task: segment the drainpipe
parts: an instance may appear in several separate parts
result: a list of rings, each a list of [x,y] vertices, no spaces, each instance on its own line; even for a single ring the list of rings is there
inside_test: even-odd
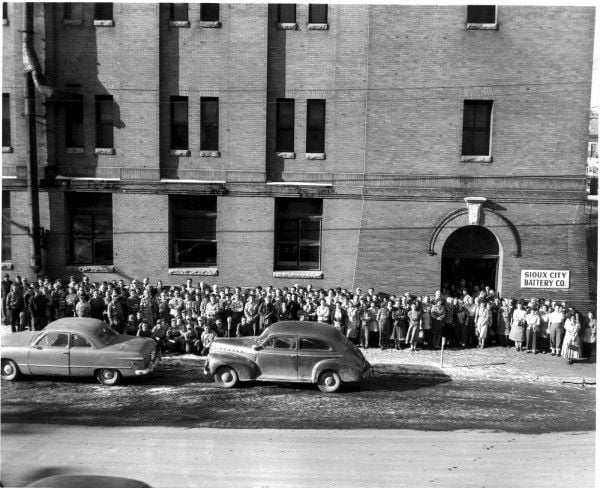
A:
[[[43,231],[40,226],[38,169],[37,152],[35,97],[35,86],[45,95],[49,92],[43,78],[37,57],[33,49],[33,4],[29,2],[24,4],[23,28],[22,32],[24,75],[24,89],[25,115],[28,125],[29,170],[27,174],[28,178],[27,184],[29,193],[29,200],[31,211],[31,218],[29,234],[31,238],[31,246],[30,265],[33,272],[37,274],[42,270],[41,247],[41,239]]]

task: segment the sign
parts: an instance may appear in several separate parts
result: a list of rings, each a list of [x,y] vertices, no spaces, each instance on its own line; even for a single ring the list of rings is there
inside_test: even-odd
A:
[[[566,270],[521,270],[521,288],[533,288],[556,289],[568,289],[570,285],[570,271]]]

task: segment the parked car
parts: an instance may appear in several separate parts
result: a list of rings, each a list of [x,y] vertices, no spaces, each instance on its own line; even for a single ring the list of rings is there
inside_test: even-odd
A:
[[[232,388],[240,381],[271,381],[316,383],[322,392],[337,392],[343,383],[361,381],[371,368],[359,349],[335,328],[326,324],[302,321],[286,321],[277,323],[265,329],[260,336],[237,338],[218,338],[211,344],[204,374],[213,375],[217,385],[226,388]]]
[[[90,475],[57,475],[38,480],[28,485],[28,487],[49,488],[152,488],[147,483],[129,478],[108,476]]]
[[[1,375],[3,379],[11,381],[17,379],[20,374],[29,375],[94,376],[101,383],[107,385],[116,385],[124,377],[146,375],[152,372],[160,358],[154,340],[120,334],[111,328],[103,321],[90,318],[63,318],[50,323],[42,331],[18,332],[2,336],[0,352],[1,358]]]

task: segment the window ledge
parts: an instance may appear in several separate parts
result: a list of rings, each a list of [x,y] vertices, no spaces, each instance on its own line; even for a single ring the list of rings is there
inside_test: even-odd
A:
[[[3,146],[2,149],[2,153],[13,153],[14,151],[12,146]]]
[[[329,28],[329,24],[327,23],[309,23],[307,26],[308,30],[328,30]]]
[[[115,148],[95,148],[95,154],[98,155],[115,155],[116,153]]]
[[[66,147],[65,149],[65,153],[70,154],[80,154],[84,153],[84,148],[82,147]]]
[[[296,270],[294,271],[273,271],[273,278],[282,278],[305,279],[323,279],[323,275],[322,271],[302,271]]]
[[[82,20],[80,19],[63,19],[62,24],[68,26],[77,26],[82,25]]]
[[[93,22],[93,25],[96,27],[114,27],[114,20],[96,20],[96,18]]]
[[[277,28],[280,30],[298,30],[298,24],[296,23],[277,23]]]
[[[498,30],[498,23],[467,23],[466,27],[468,31],[469,30]]]
[[[179,20],[169,20],[169,27],[184,28],[188,28],[190,27],[190,23],[189,21]]]
[[[221,22],[219,21],[200,21],[198,25],[202,28],[221,28],[222,26]]]
[[[493,160],[492,156],[461,156],[461,162],[485,163],[491,163]]]
[[[65,266],[65,270],[71,272],[75,271],[83,273],[114,273],[116,268],[112,265],[74,265],[72,264]]]
[[[309,160],[325,160],[326,158],[326,154],[324,153],[306,153],[306,159]]]
[[[218,271],[217,267],[189,267],[183,268],[168,268],[168,274],[171,275],[199,276],[218,276]]]
[[[1,265],[1,269],[4,270],[13,270],[14,268],[14,266],[12,262],[2,262]]]
[[[220,151],[205,150],[201,150],[199,154],[201,158],[202,157],[219,158],[221,157],[221,155]]]
[[[5,26],[9,25],[9,23],[8,19],[3,19],[3,25]]]
[[[295,152],[276,152],[276,157],[279,157],[283,159],[295,159],[296,157],[296,156]]]
[[[172,156],[188,157],[192,156],[190,150],[186,149],[170,149],[169,153],[171,157]]]

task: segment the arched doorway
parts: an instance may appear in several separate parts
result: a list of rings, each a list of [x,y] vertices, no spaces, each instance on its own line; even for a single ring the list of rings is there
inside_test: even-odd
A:
[[[476,225],[468,225],[458,229],[449,236],[443,246],[442,253],[441,284],[450,287],[451,285],[460,286],[461,280],[465,280],[467,288],[471,291],[474,286],[481,287],[487,285],[496,290],[499,271],[500,249],[498,240],[493,233],[484,227]]]

